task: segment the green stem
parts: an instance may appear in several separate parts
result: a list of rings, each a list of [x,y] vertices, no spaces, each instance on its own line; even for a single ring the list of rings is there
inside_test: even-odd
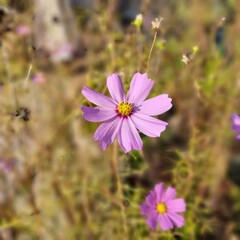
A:
[[[124,194],[123,192],[123,188],[121,178],[117,168],[118,164],[118,144],[116,140],[115,141],[113,147],[112,168],[113,167],[114,174],[117,182],[117,194],[120,201],[121,211],[123,226],[123,228],[126,235],[127,233],[127,225],[126,220],[125,207],[123,203]]]
[[[138,70],[139,72],[141,68],[142,58],[142,52],[143,48],[142,43],[142,37],[140,27],[138,27],[137,30],[137,45],[138,61]]]
[[[158,31],[155,31],[154,37],[152,43],[148,57],[147,65],[146,72],[147,74],[149,70],[150,61],[153,49],[157,36]]]

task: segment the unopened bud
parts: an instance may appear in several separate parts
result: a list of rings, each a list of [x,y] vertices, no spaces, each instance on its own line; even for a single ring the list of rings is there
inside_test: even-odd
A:
[[[138,14],[135,19],[132,23],[134,25],[138,28],[140,28],[142,26],[143,22],[143,15],[142,14]]]

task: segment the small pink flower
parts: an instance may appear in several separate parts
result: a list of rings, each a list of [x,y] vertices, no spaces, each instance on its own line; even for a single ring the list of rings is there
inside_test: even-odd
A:
[[[182,227],[184,224],[184,220],[183,216],[177,214],[185,211],[186,207],[184,200],[181,198],[174,199],[176,194],[176,190],[171,187],[165,188],[163,182],[155,186],[154,190],[152,190],[146,198],[146,203],[140,206],[141,210],[141,214],[147,216],[147,223],[149,227],[154,231],[159,223],[162,230],[165,231],[171,229],[175,227]]]
[[[44,82],[45,78],[44,79],[44,74],[40,72],[35,74],[34,74],[31,79],[32,79],[32,81],[36,83],[40,83]]]
[[[110,75],[107,79],[107,86],[112,98],[109,97],[95,91],[85,86],[83,87],[82,94],[91,102],[100,107],[82,107],[83,115],[84,119],[93,122],[103,122],[98,128],[95,133],[94,136],[95,141],[99,141],[101,149],[105,150],[114,140],[117,136],[120,145],[124,152],[128,152],[134,149],[138,150],[142,150],[142,141],[137,130],[137,129],[144,134],[151,137],[160,137],[161,132],[163,132],[168,124],[168,123],[152,117],[163,113],[167,111],[172,107],[171,103],[172,99],[166,94],[159,95],[151,99],[145,100],[149,94],[154,84],[152,80],[147,77],[147,74],[136,73],[133,78],[130,85],[130,89],[126,96],[125,94],[122,82],[119,76],[115,74]]]
[[[71,44],[65,43],[67,44],[64,44],[58,47],[52,52],[51,57],[54,62],[68,61],[72,59],[75,49],[73,45]]]
[[[16,27],[15,31],[17,35],[22,36],[26,36],[30,34],[31,32],[31,28],[29,26],[25,25],[20,25]]]
[[[231,117],[232,125],[232,129],[235,133],[236,131],[237,136],[236,137],[237,140],[240,140],[240,115],[236,114],[232,114]]]
[[[2,158],[0,158],[0,173],[1,171],[4,172],[6,174],[7,174],[11,171],[15,170],[17,166],[17,160],[13,158],[8,159]]]

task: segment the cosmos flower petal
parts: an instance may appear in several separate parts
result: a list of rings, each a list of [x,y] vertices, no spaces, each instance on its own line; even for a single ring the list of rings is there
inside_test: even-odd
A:
[[[151,191],[147,197],[146,196],[146,200],[147,204],[152,205],[156,205],[157,203],[157,196],[155,191]]]
[[[140,206],[141,212],[141,214],[144,215],[149,215],[154,213],[155,211],[154,207],[147,204],[143,204]]]
[[[167,201],[166,204],[168,211],[169,212],[173,213],[174,212],[184,212],[186,209],[186,205],[183,199],[181,198],[177,198],[179,199],[175,199]]]
[[[146,73],[142,74],[140,73],[136,73],[133,78],[130,85],[130,89],[127,95],[127,101],[136,105],[138,105],[142,103],[146,98],[149,94],[154,84],[154,83],[150,78],[149,80]]]
[[[176,190],[174,188],[170,187],[168,187],[164,193],[162,199],[163,202],[167,202],[166,201],[174,199],[174,198],[176,195]]]
[[[104,95],[92,89],[85,86],[84,86],[82,90],[82,94],[91,102],[97,105],[98,106],[103,107],[116,109],[117,103],[112,99],[111,98]]]
[[[171,221],[168,216],[168,214],[160,214],[158,217],[158,219],[161,229],[164,231],[171,229],[174,227],[172,222]]]
[[[121,147],[124,151],[126,153],[134,149],[138,150],[142,150],[142,141],[137,130],[132,122],[130,118],[123,118],[123,119],[118,136],[118,141]]]
[[[157,198],[157,202],[161,202],[162,200],[162,199],[164,192],[164,184],[162,183],[158,184],[156,184],[154,190],[156,194]]]
[[[108,146],[108,145],[112,143],[116,137],[117,134],[119,130],[119,128],[121,124],[122,119],[121,119],[116,116],[115,118],[110,120],[106,121],[99,126],[94,135],[94,140],[100,142],[100,146],[104,151]]]
[[[118,102],[125,101],[125,97],[124,88],[120,77],[116,74],[111,74],[107,79],[107,86],[110,93],[113,99]]]
[[[158,215],[159,214],[155,213],[150,215],[149,216],[147,220],[147,223],[149,227],[153,230],[156,230],[158,219]]]
[[[235,138],[238,140],[240,140],[240,135],[239,135]]]
[[[115,117],[102,123],[97,129],[94,134],[94,140],[97,141],[101,141],[102,137],[103,139],[106,133],[114,124],[119,118],[116,115]]]
[[[184,222],[184,217],[176,213],[168,213],[168,217],[170,218],[174,225],[178,227],[182,227],[183,226],[185,221]]]
[[[240,133],[240,116],[237,114],[233,114],[231,115],[232,125],[232,130]]]
[[[117,114],[113,109],[103,108],[97,108],[83,106],[81,109],[83,112],[83,118],[88,121],[93,122],[102,122],[110,119],[117,115]]]
[[[168,123],[157,119],[149,116],[138,113],[133,113],[135,114],[132,114],[130,118],[131,118],[135,125],[138,130],[144,134],[151,137],[160,137],[161,133],[165,130]]]
[[[147,100],[146,100],[141,104],[140,109],[140,113],[152,116],[155,116],[163,113],[169,110],[172,106],[171,101],[173,100],[167,96],[169,95],[167,94],[163,94]]]

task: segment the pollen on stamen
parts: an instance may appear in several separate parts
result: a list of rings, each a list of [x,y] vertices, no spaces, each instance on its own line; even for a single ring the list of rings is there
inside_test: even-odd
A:
[[[163,203],[158,203],[156,207],[156,209],[157,213],[162,214],[166,213],[167,212],[167,208],[165,204]]]
[[[132,104],[127,102],[123,102],[123,101],[119,103],[117,108],[117,112],[123,117],[129,116],[132,112],[133,108],[132,110]]]

